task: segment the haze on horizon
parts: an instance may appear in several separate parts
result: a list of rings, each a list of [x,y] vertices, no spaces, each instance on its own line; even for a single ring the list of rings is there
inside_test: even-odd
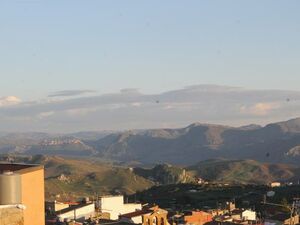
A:
[[[136,1],[130,2],[96,1],[0,1],[0,117],[1,131],[26,131],[71,132],[86,130],[113,130],[180,127],[196,122],[224,124],[238,126],[252,123],[263,124],[300,117],[299,61],[300,55],[300,26],[299,1],[232,1],[190,1],[170,1]]]

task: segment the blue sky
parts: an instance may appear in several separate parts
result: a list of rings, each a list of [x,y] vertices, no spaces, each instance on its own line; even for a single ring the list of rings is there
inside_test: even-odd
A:
[[[299,90],[300,26],[299,1],[174,1],[34,1],[21,0],[17,1],[0,1],[0,96],[14,95],[27,100],[46,97],[49,92],[76,89],[89,89],[104,93],[115,92],[123,88],[137,88],[146,93],[157,93],[196,84],[215,84],[264,89],[280,89]]]
[[[236,0],[178,1],[174,0],[156,1],[104,1],[20,0],[16,1],[4,0],[0,3],[0,120],[3,130],[33,131],[67,131],[110,129],[125,129],[184,126],[195,121],[239,125],[250,123],[265,124],[272,121],[283,120],[299,116],[300,110],[300,16],[299,12],[300,1],[257,0],[245,1]],[[233,91],[232,87],[242,87]],[[210,96],[209,101],[203,96]],[[153,104],[159,100],[160,104]]]

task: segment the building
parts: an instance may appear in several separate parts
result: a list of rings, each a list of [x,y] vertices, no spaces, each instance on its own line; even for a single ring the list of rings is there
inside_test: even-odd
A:
[[[157,206],[156,206],[149,209],[153,211],[149,214],[147,214],[143,215],[143,217],[142,224],[145,225],[169,225],[167,218],[168,212],[168,211],[162,209]]]
[[[228,213],[228,210],[224,209],[210,209],[208,210],[205,211],[209,213],[214,217],[217,217],[225,214]]]
[[[72,206],[75,206],[81,204],[78,202],[59,202],[55,200],[56,201],[49,201],[45,202],[46,212],[47,216],[56,215],[56,212],[60,211],[64,209],[66,209]]]
[[[137,211],[137,210],[141,210],[142,208],[141,204],[124,204],[124,197],[121,195],[117,196],[105,196],[99,197],[99,199],[97,205],[98,205],[97,208],[103,213],[109,213],[110,215],[110,219],[115,220],[116,220],[119,218],[119,214],[120,215]]]
[[[25,225],[44,225],[45,223],[44,191],[44,167],[39,165],[17,164],[4,163],[0,163],[0,207],[3,207],[11,205],[22,205],[23,223]],[[6,220],[5,219],[2,215],[2,219]]]
[[[230,212],[228,212],[222,215],[220,215],[214,218],[217,221],[222,222],[226,222],[237,223],[239,224],[244,223],[248,224],[249,223],[251,224],[256,223],[257,219],[257,216],[255,211],[249,210],[239,209],[237,208]]]
[[[95,214],[95,204],[93,203],[82,203],[84,204],[75,205],[68,208],[66,208],[56,212],[58,220],[62,222],[67,221],[74,220],[83,222],[88,219],[93,217]]]
[[[8,205],[4,206],[0,206],[0,225],[24,225],[24,215],[23,213],[24,207],[16,205]]]
[[[65,203],[56,201],[52,201],[50,202],[46,202],[45,205],[46,207],[46,211],[50,214],[55,214],[55,212],[71,207],[70,206],[68,203]],[[76,204],[77,205],[80,203]]]
[[[210,222],[214,219],[213,218],[212,214],[202,211],[192,211],[185,213],[184,218],[184,224],[202,225],[203,225],[208,222]]]
[[[196,178],[196,183],[199,184],[205,184],[206,183],[205,180],[200,177]]]
[[[236,207],[235,202],[226,202],[225,205],[225,209],[229,211],[230,212],[236,209]]]
[[[272,182],[271,184],[270,182],[270,187],[274,188],[275,187],[280,187],[281,185],[281,183],[279,182]]]
[[[243,212],[242,210],[241,219],[244,221],[255,221],[257,220],[257,216],[255,211],[249,210],[244,210]]]
[[[143,210],[140,210],[133,212],[125,214],[119,216],[119,221],[127,223],[138,224],[142,224],[143,222],[143,216],[148,215],[149,215],[154,211],[147,209]]]
[[[134,224],[153,225],[169,225],[168,221],[167,220],[167,216],[168,212],[165,210],[161,209],[157,206],[153,207],[144,209],[129,213],[125,214],[119,216],[119,221],[122,222],[130,224]]]

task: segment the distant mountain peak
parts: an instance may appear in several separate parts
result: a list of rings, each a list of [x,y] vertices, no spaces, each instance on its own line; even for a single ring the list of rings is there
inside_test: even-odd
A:
[[[276,123],[273,123],[266,126],[266,127],[271,126],[276,126],[280,127],[283,132],[290,133],[300,133],[300,117],[292,119],[289,120]]]

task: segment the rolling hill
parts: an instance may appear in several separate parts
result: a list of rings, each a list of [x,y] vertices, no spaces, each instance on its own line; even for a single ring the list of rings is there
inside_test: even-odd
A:
[[[47,156],[37,155],[30,157],[24,156],[26,157],[3,156],[0,160],[5,161],[10,160],[10,161],[27,163],[32,164],[42,164],[45,168],[45,194],[47,199],[57,199],[66,200],[75,199],[79,197],[110,194],[117,194],[122,193],[127,194],[131,194],[137,191],[143,190],[153,186],[153,182],[135,174],[131,168],[122,167],[102,162],[89,160],[65,158],[54,156]]]
[[[300,167],[282,164],[276,164],[262,163],[252,160],[229,160],[219,159],[202,161],[192,166],[186,167],[180,167],[167,164],[160,164],[150,168],[136,167],[136,168],[121,166],[111,163],[100,161],[96,159],[92,160],[76,158],[66,158],[55,156],[45,156],[41,155],[31,156],[26,156],[0,155],[0,161],[8,161],[20,163],[41,164],[45,166],[45,191],[47,199],[70,200],[86,196],[92,197],[96,195],[115,194],[131,194],[142,191],[154,186],[188,183],[196,183],[196,178],[200,177],[211,182],[235,184],[254,184],[256,185],[267,184],[273,181],[289,181],[298,182],[300,178]]]

